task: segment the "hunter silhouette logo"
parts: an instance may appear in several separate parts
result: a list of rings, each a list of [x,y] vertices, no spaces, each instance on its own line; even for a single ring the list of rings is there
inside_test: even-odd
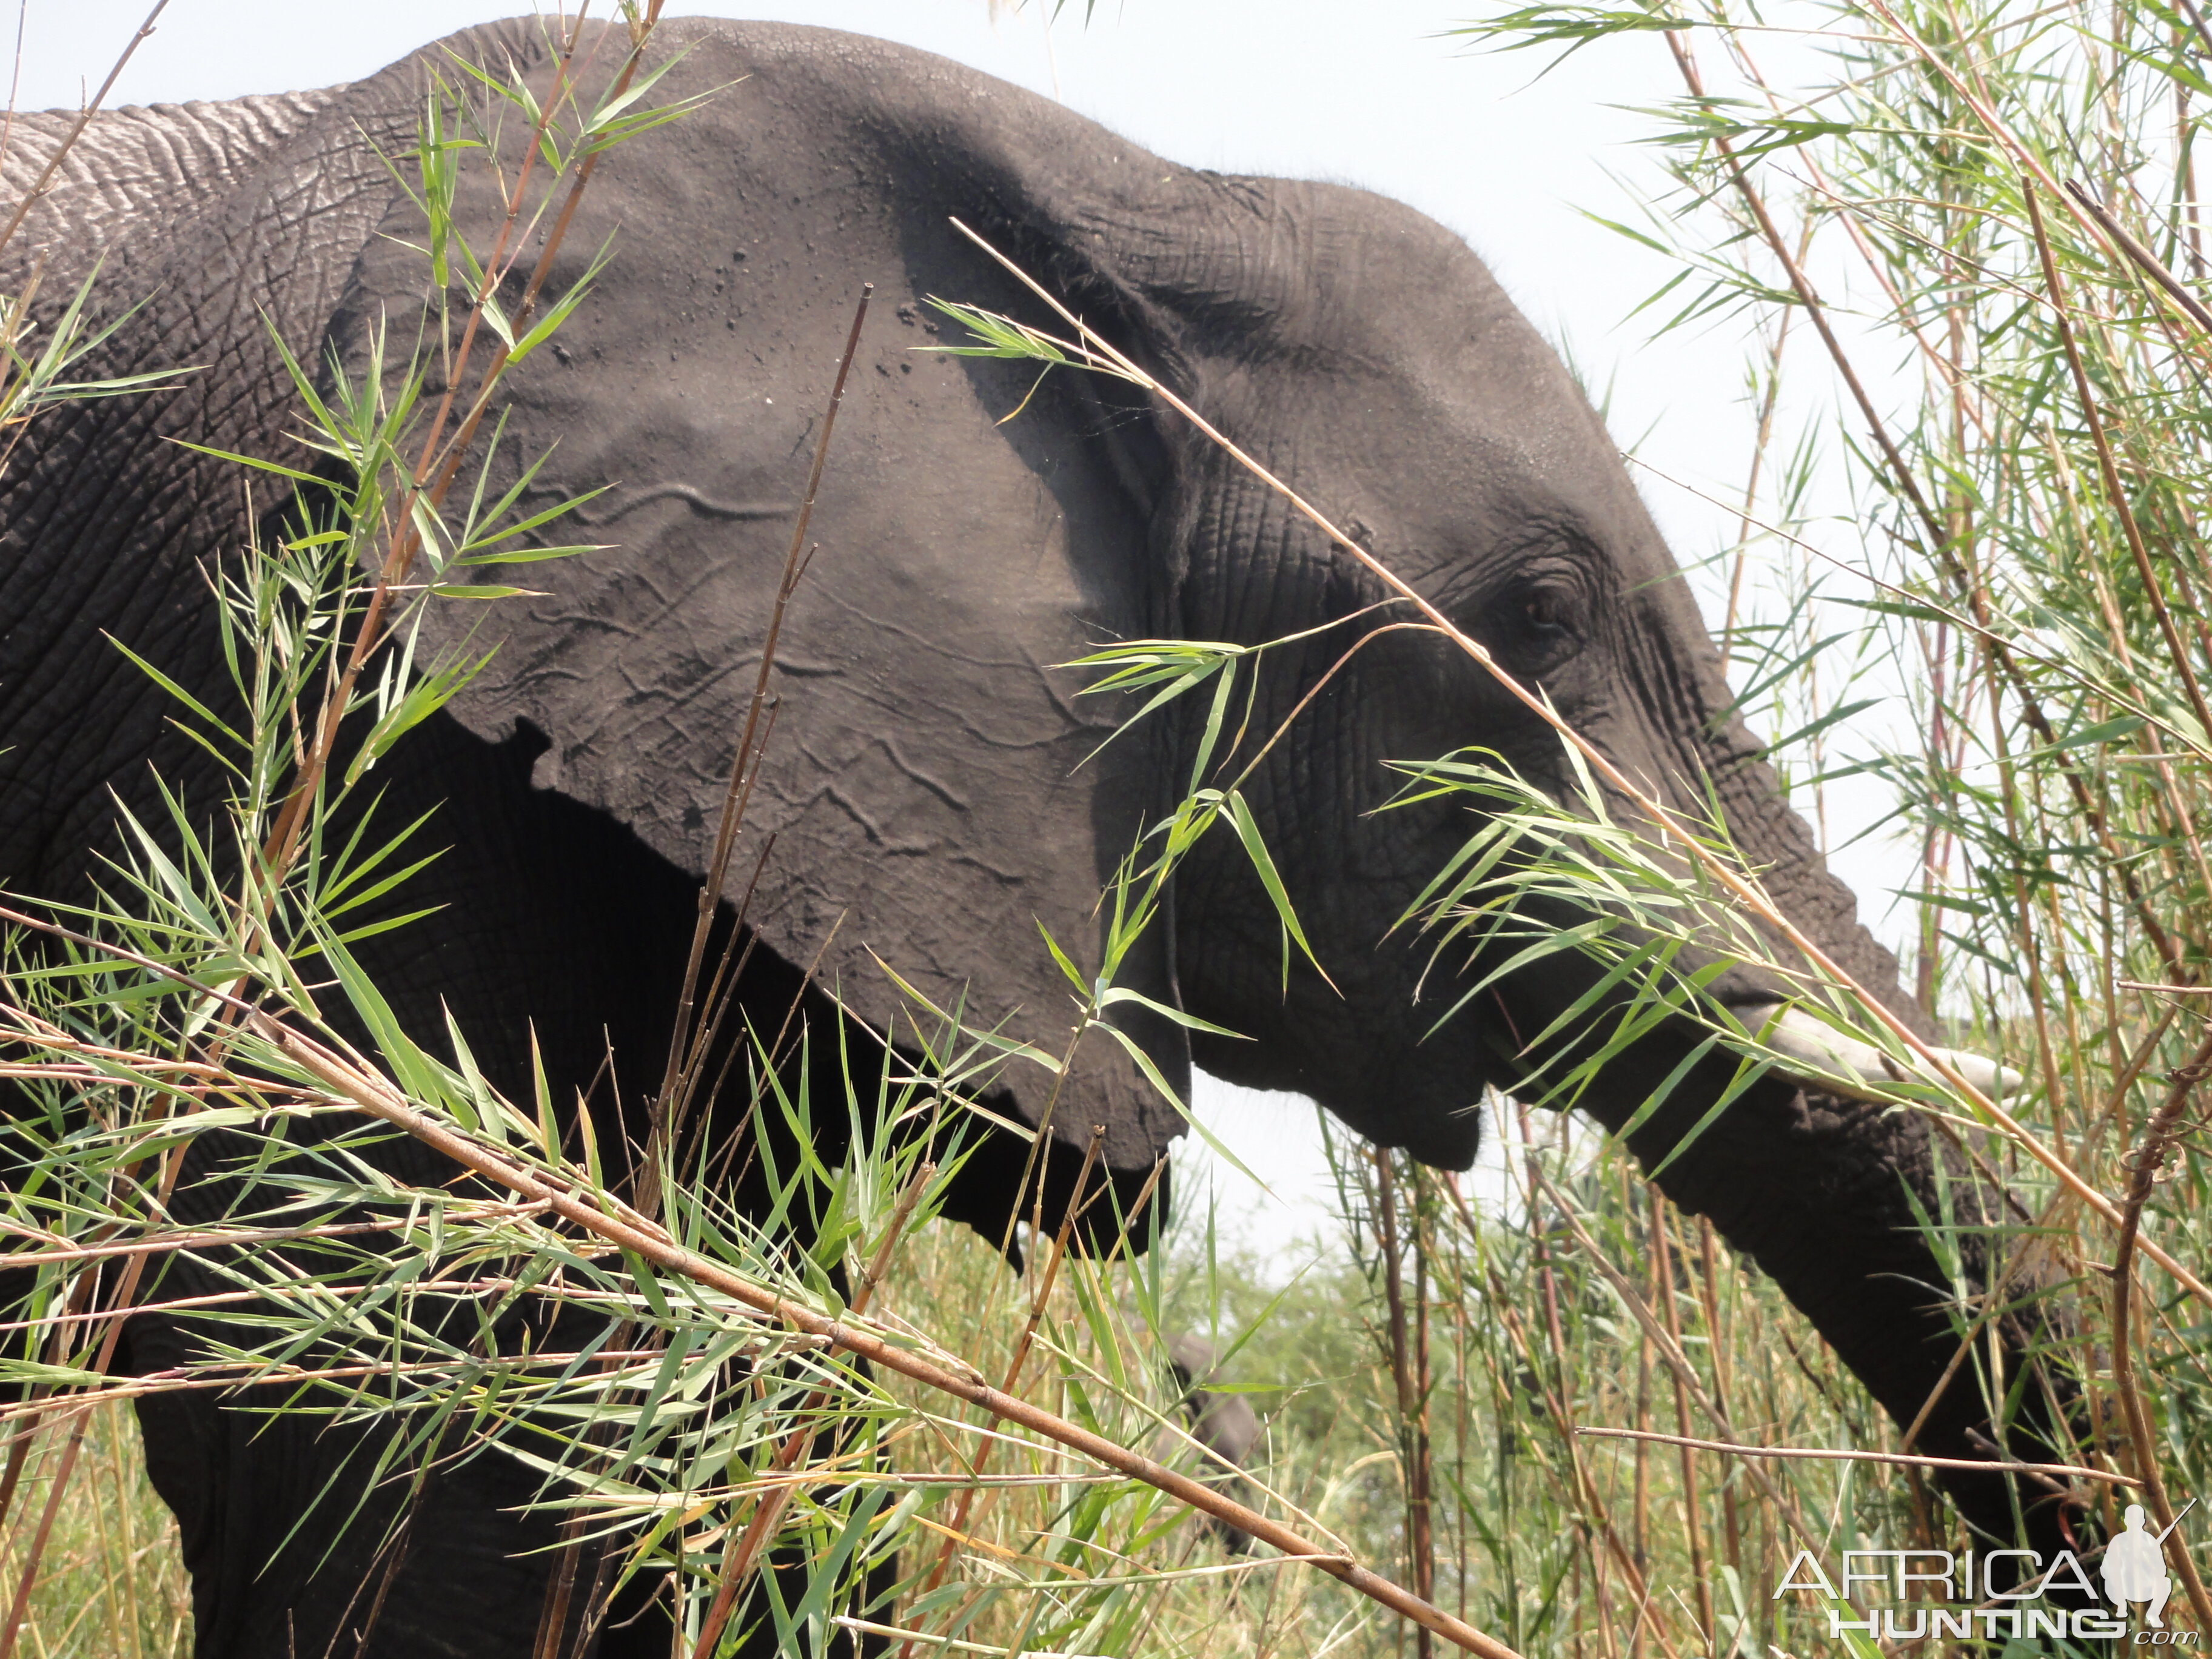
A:
[[[2130,1603],[2143,1602],[2145,1623],[2153,1630],[2164,1630],[2162,1613],[2172,1589],[2163,1554],[2163,1542],[2197,1501],[2193,1498],[2166,1528],[2154,1535],[2145,1530],[2145,1512],[2141,1505],[2129,1505],[2124,1513],[2124,1530],[2108,1542],[2100,1571],[2106,1591],[2123,1620],[2128,1616]]]

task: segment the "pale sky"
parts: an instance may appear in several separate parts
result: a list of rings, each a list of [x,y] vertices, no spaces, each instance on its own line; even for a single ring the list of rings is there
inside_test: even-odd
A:
[[[672,7],[672,12],[764,17],[874,33],[933,51],[1048,94],[1176,161],[1218,169],[1331,179],[1372,188],[1418,206],[1467,238],[1540,328],[1566,349],[1621,440],[1668,473],[1726,497],[1737,494],[1753,423],[1743,397],[1747,338],[1736,324],[1649,341],[1648,319],[1622,320],[1674,268],[1585,215],[1632,218],[1632,189],[1659,190],[1656,150],[1637,143],[1655,124],[1615,106],[1649,106],[1680,92],[1663,42],[1650,33],[1597,44],[1547,76],[1538,56],[1468,56],[1443,35],[1469,7],[1452,0],[1101,0],[1086,25],[1083,0],[1071,0],[1049,29],[1037,7],[992,17],[985,0],[817,0],[816,3]],[[295,89],[361,77],[445,32],[522,9],[514,0],[374,0],[343,6],[297,0],[173,0],[155,34],[143,45],[109,102],[173,101]],[[1214,1085],[1200,1102],[1206,1118],[1283,1200],[1265,1202],[1232,1176],[1221,1199],[1226,1224],[1273,1249],[1324,1213],[1327,1187],[1308,1107]],[[151,0],[26,0],[18,106],[74,106],[103,76]],[[1685,563],[1710,555],[1727,538],[1720,514],[1648,478],[1643,492]],[[1863,895],[1899,880],[1895,854],[1867,846],[1837,861]]]

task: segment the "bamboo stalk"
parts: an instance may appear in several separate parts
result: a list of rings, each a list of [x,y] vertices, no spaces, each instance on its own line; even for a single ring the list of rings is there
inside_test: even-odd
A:
[[[702,888],[664,1076],[653,1106],[647,1162],[649,1171],[659,1168],[653,1152],[679,1136],[696,1080],[693,1075],[704,1062],[714,1027],[702,1036],[693,1030],[693,1015],[705,951],[726,884],[729,863],[757,779],[767,742],[763,717],[773,719],[769,688],[788,606],[811,562],[806,540],[835,428],[873,292],[873,283],[864,283],[833,380],[761,652],[761,657],[718,820],[716,839]]]
[[[2131,1162],[2124,1223],[2112,1268],[2112,1369],[2142,1486],[2161,1529],[2171,1532],[2176,1521],[2160,1470],[2159,1454],[2147,1407],[2135,1376],[2131,1319],[2135,1285],[2132,1267],[2143,1207],[2197,1085],[2212,1073],[2212,1035],[2208,1035],[2191,1060],[2172,1073],[2166,1097],[2145,1126],[2142,1142]],[[2200,1630],[2212,1630],[2212,1602],[2186,1541],[2173,1553]]]
[[[1653,1431],[1598,1426],[1582,1426],[1575,1431],[1582,1436],[1628,1439],[1749,1457],[1861,1462],[1899,1467],[1989,1473],[1995,1470],[2095,1480],[2124,1486],[2143,1486],[2145,1482],[2116,1473],[2074,1465],[1972,1459],[1958,1459],[1863,1450],[1751,1445]]]
[[[1685,1524],[1700,1631],[1709,1650],[1716,1638],[1715,1613],[1706,1559],[1697,1466],[1692,1448],[1683,1447],[1680,1460]],[[1675,1261],[1664,1196],[1654,1184],[1648,1190],[1656,1297],[1666,1333],[1679,1349],[1682,1341],[1675,1279]],[[1686,1435],[1691,1404],[1680,1376],[1670,1370],[1677,1434]]]
[[[1403,1277],[1406,1245],[1398,1216],[1391,1152],[1379,1146],[1370,1152],[1376,1179],[1376,1223],[1388,1321],[1387,1340],[1404,1475],[1407,1559],[1415,1595],[1432,1599],[1434,1564],[1431,1525],[1429,1449],[1425,1427],[1425,1354],[1416,1355],[1404,1297]],[[1416,1659],[1431,1659],[1431,1644],[1426,1630],[1416,1630]]]

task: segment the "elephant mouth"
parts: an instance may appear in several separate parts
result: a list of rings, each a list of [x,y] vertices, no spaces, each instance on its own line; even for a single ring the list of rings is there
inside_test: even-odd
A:
[[[1885,1104],[1896,1099],[1887,1085],[1916,1080],[1913,1073],[1882,1050],[1838,1030],[1795,1004],[1761,997],[1728,1004],[1731,1014],[1769,1049],[1783,1057],[1780,1073],[1808,1091]],[[1932,1051],[1975,1089],[1993,1099],[2021,1091],[2026,1081],[2022,1074],[1978,1054],[1937,1047]]]

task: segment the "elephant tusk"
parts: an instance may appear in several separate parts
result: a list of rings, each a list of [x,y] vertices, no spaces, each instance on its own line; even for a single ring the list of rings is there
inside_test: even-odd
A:
[[[1802,1072],[1786,1066],[1780,1069],[1795,1081],[1824,1092],[1872,1102],[1886,1102],[1894,1097],[1881,1091],[1881,1084],[1921,1080],[1902,1063],[1873,1046],[1838,1032],[1795,1006],[1765,1001],[1735,1010],[1745,1027],[1771,1051],[1803,1066]],[[2020,1091],[2026,1080],[2021,1073],[1978,1054],[1940,1048],[1933,1051],[1972,1087],[1993,1099]]]

